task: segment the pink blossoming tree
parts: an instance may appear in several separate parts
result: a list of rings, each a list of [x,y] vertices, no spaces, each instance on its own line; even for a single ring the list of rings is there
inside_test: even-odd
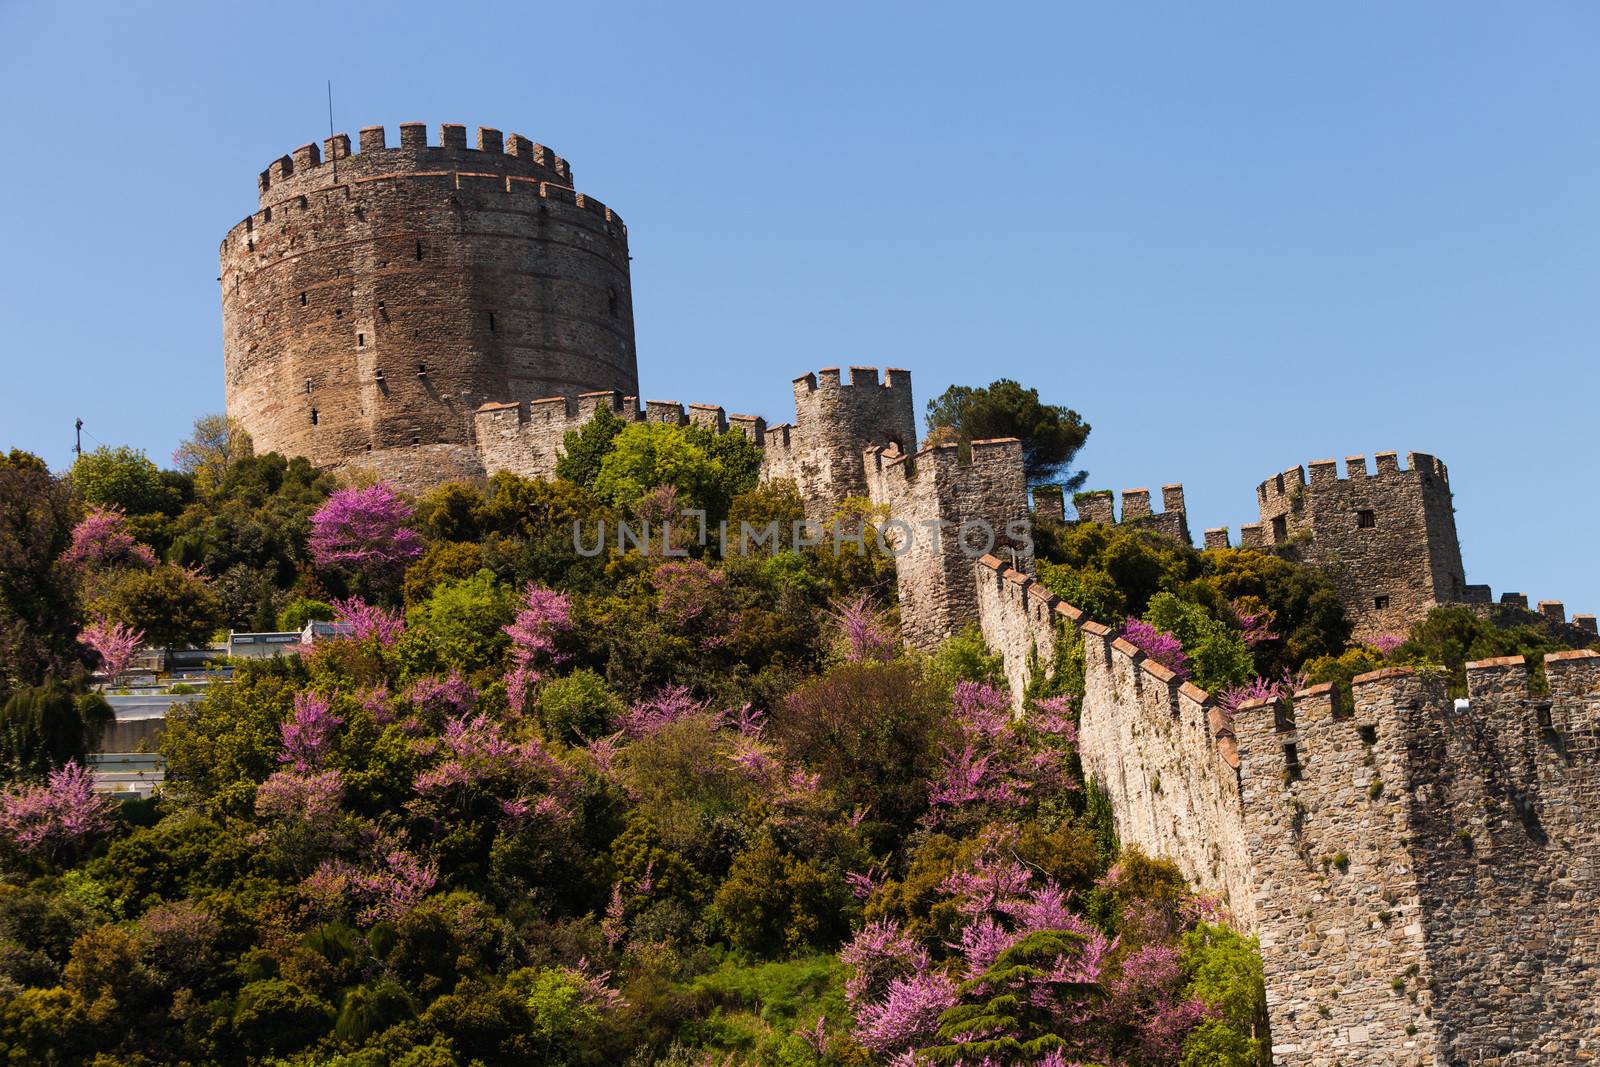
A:
[[[406,526],[414,514],[414,508],[396,494],[388,484],[381,482],[368,487],[337,490],[312,516],[308,547],[317,566],[348,571],[377,584],[393,579],[405,566],[419,557],[423,550],[422,536]]]
[[[49,863],[78,853],[95,837],[111,828],[115,802],[95,792],[89,774],[74,760],[51,772],[43,784],[14,784],[0,794],[0,839],[9,851],[20,856]]]
[[[78,636],[78,641],[92,650],[99,657],[102,673],[112,681],[124,672],[144,638],[144,633],[124,624],[111,622],[102,615],[96,615]]]
[[[94,508],[73,528],[71,544],[60,558],[69,565],[95,571],[129,567],[143,569],[154,568],[158,561],[152,548],[137,541],[128,530],[125,516],[119,509]]]
[[[503,629],[511,637],[512,668],[505,677],[508,703],[513,712],[519,714],[526,709],[529,694],[542,677],[542,672],[568,658],[557,646],[558,638],[572,629],[571,604],[570,597],[530,582],[524,591],[521,604],[514,620]]]

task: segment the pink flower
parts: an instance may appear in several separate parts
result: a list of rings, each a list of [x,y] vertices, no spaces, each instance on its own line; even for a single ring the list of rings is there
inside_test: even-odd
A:
[[[278,756],[280,762],[292,763],[296,771],[305,772],[320,766],[326,754],[334,733],[343,720],[332,713],[329,701],[321,695],[311,692],[302,692],[295,695],[291,717],[279,725],[283,751]]]
[[[308,547],[317,566],[346,569],[376,579],[390,576],[421,555],[423,548],[421,535],[404,525],[413,517],[414,508],[399,497],[387,483],[379,483],[368,487],[337,490],[312,517]]]
[[[1271,611],[1250,612],[1235,603],[1230,606],[1235,620],[1241,632],[1241,638],[1248,647],[1254,648],[1273,640],[1278,639],[1280,635],[1268,629],[1272,621]]]
[[[94,792],[91,778],[77,762],[73,761],[49,773],[45,784],[13,784],[0,795],[0,839],[22,855],[48,857],[58,851],[75,849],[92,837],[110,829],[115,802]]]
[[[406,693],[406,699],[421,711],[429,714],[463,716],[476,706],[478,694],[472,686],[465,681],[457,670],[452,670],[450,674],[442,679],[432,675],[417,679]]]
[[[705,711],[708,702],[694,699],[687,686],[670,686],[631,706],[625,715],[622,723],[624,732],[633,737],[640,737],[655,733],[680,720]]]
[[[1145,653],[1149,658],[1173,671],[1182,680],[1189,680],[1192,674],[1188,666],[1188,657],[1178,639],[1173,635],[1157,629],[1150,624],[1139,619],[1130,619],[1122,626],[1122,636]]]
[[[62,554],[62,561],[71,566],[100,570],[121,567],[148,569],[154,567],[158,561],[152,548],[136,541],[126,527],[126,518],[120,510],[92,508],[86,517],[74,526],[70,547]]]
[[[513,712],[519,714],[525,709],[530,691],[541,679],[541,671],[568,658],[567,654],[557,650],[557,638],[573,629],[570,597],[530,582],[525,589],[521,606],[513,622],[503,628],[512,640],[511,656],[514,668],[505,676],[508,702]]]
[[[1405,643],[1406,638],[1400,635],[1390,634],[1383,634],[1375,637],[1368,643],[1386,657],[1391,656],[1398,647]]]
[[[885,616],[877,610],[870,596],[864,593],[848,601],[836,602],[832,617],[838,626],[843,645],[843,657],[846,662],[854,663],[889,660],[895,655],[897,639]]]
[[[265,818],[311,824],[326,823],[338,815],[343,795],[343,779],[337,770],[308,773],[303,770],[280,770],[271,774],[256,790],[255,807],[257,814]]]
[[[104,616],[96,615],[78,636],[78,641],[93,650],[100,659],[104,675],[113,680],[125,671],[130,660],[144,638],[144,631],[135,631],[130,627],[120,623],[111,623]]]
[[[360,597],[352,597],[344,600],[335,599],[331,602],[335,612],[335,627],[341,636],[358,641],[375,640],[380,647],[393,647],[405,631],[404,619],[399,614],[368,603]]]

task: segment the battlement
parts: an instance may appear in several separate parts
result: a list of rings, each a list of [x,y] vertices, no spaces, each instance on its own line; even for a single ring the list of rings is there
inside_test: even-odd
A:
[[[912,483],[930,478],[943,481],[984,476],[985,469],[997,467],[1021,469],[1022,443],[1015,437],[973,441],[966,449],[954,443],[934,445],[909,455],[895,447],[871,447],[863,453],[870,484],[876,475],[885,495],[897,492],[893,486],[899,483]]]
[[[1591,921],[1600,899],[1600,653],[1584,650],[1546,656],[1547,696],[1531,689],[1529,667],[1519,656],[1468,664],[1468,698],[1450,700],[1442,674],[1390,668],[1356,677],[1348,700],[1331,683],[1304,688],[1289,699],[1248,701],[1232,712],[991,554],[974,567],[984,640],[1002,654],[1013,693],[1054,660],[1060,640],[1083,640],[1084,688],[1078,747],[1086,773],[1109,796],[1121,840],[1175,861],[1191,883],[1219,897],[1239,924],[1260,936],[1276,1063],[1379,1062],[1413,1065],[1469,1061],[1505,1047],[1539,1050],[1543,1062],[1569,1062],[1600,1035],[1600,1007],[1589,962],[1600,949],[1600,930]]]
[[[399,147],[389,147],[384,126],[367,127],[360,130],[354,154],[350,135],[340,132],[318,143],[309,143],[271,162],[258,176],[258,190],[262,206],[307,192],[309,188],[371,178],[384,173],[426,172],[435,170],[487,172],[497,176],[517,176],[573,186],[573,174],[567,161],[551,150],[519,134],[506,135],[493,127],[478,127],[473,145],[469,147],[466,127],[458,124],[441,124],[437,143],[429,145],[427,125],[420,123],[402,123],[399,128]]]
[[[1402,469],[1396,452],[1376,453],[1371,471],[1364,455],[1346,457],[1344,477],[1336,460],[1328,459],[1290,468],[1256,486],[1260,523],[1241,526],[1239,547],[1290,551],[1303,561],[1328,567],[1359,637],[1368,638],[1387,633],[1403,633],[1437,604],[1480,602],[1488,597],[1485,589],[1467,586],[1456,531],[1447,467],[1433,455],[1412,451]],[[1225,530],[1209,532],[1206,546],[1219,549],[1228,545]]]
[[[1108,489],[1077,493],[1072,499],[1078,522],[1094,522],[1106,525],[1138,523],[1186,543],[1192,543],[1188,527],[1183,485],[1176,482],[1161,486],[1162,511],[1152,512],[1150,491],[1145,488],[1126,489],[1122,492],[1120,518],[1117,511],[1115,494]],[[1061,486],[1047,485],[1034,487],[1034,512],[1038,517],[1055,522],[1066,522],[1064,493]]]
[[[823,521],[843,499],[868,495],[862,450],[873,447],[907,449],[916,443],[916,421],[910,372],[892,367],[881,374],[877,367],[850,367],[848,382],[840,368],[827,368],[794,378],[795,420],[766,429],[763,478],[792,480],[798,487],[810,518]]]
[[[864,390],[911,389],[911,376],[909,371],[897,368],[887,368],[880,377],[879,368],[866,366],[850,366],[850,381],[844,382],[840,368],[824,368],[798,377],[793,380],[797,402],[820,391],[839,390]]]
[[[1406,467],[1400,468],[1397,452],[1377,452],[1373,457],[1375,469],[1369,472],[1364,454],[1345,457],[1345,475],[1340,475],[1338,462],[1333,459],[1318,460],[1290,468],[1257,485],[1257,496],[1264,509],[1281,502],[1292,502],[1300,498],[1304,492],[1329,488],[1340,482],[1355,481],[1361,482],[1388,479],[1398,477],[1435,479],[1448,489],[1448,472],[1446,466],[1432,455],[1414,452],[1408,453]]]

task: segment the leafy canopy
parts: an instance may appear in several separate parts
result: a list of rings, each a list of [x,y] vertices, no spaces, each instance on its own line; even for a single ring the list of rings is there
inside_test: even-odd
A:
[[[948,430],[963,444],[991,438],[1014,437],[1022,441],[1025,472],[1030,482],[1061,480],[1069,490],[1081,487],[1087,477],[1086,470],[1067,475],[1066,471],[1085,442],[1092,428],[1076,411],[1067,407],[1042,403],[1037,388],[1026,388],[1011,379],[999,379],[985,387],[953,386],[927,404],[926,421],[931,431]]]

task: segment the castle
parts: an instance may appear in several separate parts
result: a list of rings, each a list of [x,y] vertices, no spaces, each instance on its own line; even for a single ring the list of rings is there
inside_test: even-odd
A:
[[[1348,706],[1327,686],[1230,711],[1034,581],[1030,520],[1067,521],[1061,487],[1027,485],[1016,439],[917,449],[915,407],[906,370],[826,369],[794,379],[795,418],[779,425],[713,405],[639,400],[625,225],[609,208],[575,190],[567,161],[521,136],[445,125],[435,146],[421,124],[405,124],[393,149],[381,127],[303,147],[259,175],[259,210],[230,230],[221,247],[227,408],[262,448],[306,456],[325,468],[367,468],[411,489],[501,471],[551,477],[565,436],[605,409],[620,418],[743,432],[760,448],[762,479],[793,481],[812,521],[825,521],[846,498],[865,498],[888,512],[905,640],[924,650],[977,623],[1016,693],[1080,641],[1086,675],[1079,744],[1086,774],[1109,796],[1121,839],[1172,860],[1262,942],[1275,1062],[1286,1064],[1571,1063],[1600,1051],[1600,654],[1575,651],[1545,658],[1549,696],[1535,696],[1521,659],[1469,664],[1467,700],[1449,700],[1437,679],[1397,669],[1357,677]],[[1445,465],[1427,454],[1377,453],[1370,473],[1362,456],[1292,468],[1257,486],[1258,521],[1241,526],[1239,546],[1287,551],[1330,574],[1361,637],[1400,634],[1439,603],[1490,604],[1489,588],[1466,584]],[[1190,542],[1182,485],[1163,486],[1159,513],[1143,490],[1076,497],[1078,521],[1133,524]],[[1581,642],[1597,633],[1595,616],[1574,616],[1571,631]],[[1567,623],[1559,601],[1538,604],[1551,625]],[[1205,530],[1206,548],[1228,547],[1227,529]],[[1527,609],[1523,594],[1505,594],[1506,610]]]

